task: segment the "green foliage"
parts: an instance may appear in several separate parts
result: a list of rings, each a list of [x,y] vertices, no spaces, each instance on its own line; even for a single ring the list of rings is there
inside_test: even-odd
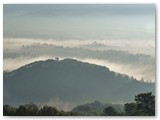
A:
[[[101,111],[103,108],[102,102],[101,104],[99,101],[96,101],[92,103],[88,103],[83,105],[79,105],[72,109],[73,112],[77,112],[82,116],[88,116],[97,115],[101,115]]]
[[[121,112],[123,111],[118,111],[118,109],[116,109],[118,106],[115,107],[114,105],[107,105],[106,109],[100,102],[96,101],[93,103],[82,105],[76,107],[71,111],[66,112],[62,110],[63,111],[58,111],[55,107],[49,106],[46,105],[41,108],[38,108],[37,105],[31,103],[29,104],[21,105],[17,108],[13,107],[9,105],[3,105],[3,115],[6,116],[80,116],[84,115],[89,116],[89,115],[96,116],[96,115],[101,116],[99,115],[108,116],[154,116],[155,114],[155,96],[150,92],[148,93],[142,93],[135,96],[135,102],[130,103],[126,103],[124,106],[124,113]],[[99,111],[102,109],[103,107],[103,111]]]
[[[3,115],[6,116],[75,116],[79,115],[79,114],[75,112],[71,112],[59,111],[54,107],[48,106],[46,105],[41,108],[38,108],[37,105],[31,103],[29,104],[21,105],[17,108],[15,108],[9,105],[3,105]]]
[[[146,93],[140,94],[136,96],[135,95],[135,99],[137,106],[138,114],[143,114],[144,115],[151,116],[155,115],[155,95],[154,97],[150,91],[149,93]]]
[[[46,105],[38,111],[38,116],[57,116],[58,114],[58,110],[55,108],[50,106],[46,106]]]
[[[118,102],[122,100],[125,101],[131,101],[135,93],[140,93],[148,91],[154,91],[155,84],[151,84],[137,81],[132,76],[132,79],[126,75],[119,74],[109,70],[109,68],[92,64],[82,62],[71,59],[66,59],[57,61],[57,60],[50,59],[45,61],[38,61],[24,66],[16,70],[9,72],[5,72],[3,81],[4,83],[4,104],[11,103],[15,104],[19,102],[24,103],[28,103],[28,101],[34,101],[38,103],[43,103],[51,99],[57,99],[53,96],[59,96],[66,103],[70,98],[73,104],[77,104],[80,101],[85,99],[92,100],[96,98],[99,100],[106,100],[109,102]]]
[[[136,96],[135,97],[135,103],[129,103],[125,104],[124,111],[125,109],[125,115],[132,116],[154,116],[155,114],[155,96],[151,94],[153,93],[150,92],[148,93],[142,93]]]
[[[82,116],[101,116],[103,114],[103,110],[109,106],[112,106],[116,111],[121,112],[123,111],[123,105],[115,104],[104,104],[98,101],[94,101],[94,102],[81,105],[79,105],[72,109],[73,112],[77,112],[78,113]]]
[[[135,103],[126,103],[124,107],[125,113],[125,115],[130,116],[135,116],[136,114],[136,110],[137,104]]]
[[[35,116],[37,114],[38,108],[36,105],[31,103],[32,104],[20,105],[16,110],[15,115],[18,116]]]
[[[119,116],[120,115],[112,106],[108,106],[108,107],[104,109],[103,114],[105,116]]]
[[[3,105],[3,115],[6,116],[14,116],[15,114],[16,108],[13,107],[9,105]]]

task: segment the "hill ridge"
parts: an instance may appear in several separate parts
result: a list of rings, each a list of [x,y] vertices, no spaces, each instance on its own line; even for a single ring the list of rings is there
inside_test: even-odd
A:
[[[154,84],[147,83],[138,81],[126,75],[119,74],[109,70],[107,67],[83,62],[77,60],[71,59],[58,60],[51,59],[43,61],[38,61],[25,65],[14,71],[8,73],[4,72],[4,103],[9,103],[14,104],[21,103],[21,104],[30,102],[41,103],[46,103],[49,101],[53,101],[53,104],[57,99],[65,103],[71,103],[76,105],[85,103],[92,100],[99,100],[103,102],[115,102],[122,101],[126,102],[132,100],[134,95],[144,92],[150,92],[150,91],[154,93]]]

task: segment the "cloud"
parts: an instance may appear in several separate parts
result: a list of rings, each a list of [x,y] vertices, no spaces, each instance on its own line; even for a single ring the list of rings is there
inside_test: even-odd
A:
[[[91,63],[99,65],[108,67],[111,71],[117,72],[123,74],[127,74],[127,75],[135,77],[136,79],[141,80],[142,78],[146,81],[150,81],[154,82],[155,80],[155,68],[154,64],[152,67],[151,65],[149,66],[144,65],[143,67],[142,64],[140,68],[138,65],[126,64],[125,63],[121,64],[116,63],[107,61],[108,60],[96,59],[88,59],[89,58],[82,60],[82,61]]]
[[[35,61],[44,60],[51,58],[50,56],[44,56],[34,57],[34,58],[26,56],[27,57],[21,56],[20,57],[12,58],[10,58],[4,59],[3,64],[3,70],[9,71],[14,70],[20,67],[33,62]]]
[[[60,46],[73,48],[73,47],[89,49],[94,50],[101,50],[101,51],[110,49],[127,51],[131,53],[141,53],[148,54],[152,56],[155,56],[155,41],[151,40],[131,40],[109,40],[111,39],[105,40],[93,40],[89,39],[85,40],[65,40],[45,39],[37,39],[13,38],[4,38],[4,49],[14,49],[14,52],[17,48],[21,48],[23,46],[40,45],[44,44],[49,45],[51,45]]]
[[[154,54],[152,54],[152,52],[154,53],[154,45],[151,41],[147,43],[146,42],[138,41],[128,42],[124,40],[117,41],[101,40],[103,41],[97,40],[84,40],[86,41],[78,40],[68,40],[64,41],[56,40],[48,39],[50,40],[34,39],[5,39],[4,42],[4,70],[11,70],[16,69],[23,65],[39,60],[43,60],[51,58],[55,58],[58,57],[62,59],[67,58],[72,58],[77,59],[82,61],[96,64],[101,65],[108,67],[112,70],[121,73],[126,74],[130,76],[133,76],[138,79],[141,79],[142,77],[146,80],[150,81],[150,80],[154,81],[155,79],[155,61]],[[133,52],[132,47],[136,50],[142,49],[140,54],[139,52],[139,54]],[[151,48],[153,50],[150,54],[146,55],[146,53],[148,49],[149,52]],[[143,54],[142,50],[143,51],[144,50],[147,49]],[[126,48],[124,44],[128,44],[126,46]]]

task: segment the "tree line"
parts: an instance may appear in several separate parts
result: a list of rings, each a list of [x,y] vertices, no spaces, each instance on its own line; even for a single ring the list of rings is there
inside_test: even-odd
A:
[[[6,116],[76,116],[79,114],[71,111],[67,112],[66,112],[62,110],[60,111],[55,108],[56,107],[48,106],[46,105],[40,108],[36,105],[32,103],[29,104],[21,105],[17,108],[9,105],[3,105],[3,115]]]
[[[155,96],[151,94],[153,93],[149,92],[147,93],[142,93],[135,96],[135,102],[129,103],[124,104],[124,112],[122,113],[117,112],[112,106],[108,106],[108,107],[104,109],[103,114],[105,116],[155,116]]]
[[[114,106],[109,106],[103,110],[102,116],[155,116],[155,96],[150,92],[146,93],[142,93],[135,96],[135,102],[129,103],[124,104],[124,112],[118,112],[112,107]],[[42,107],[38,107],[38,106],[32,103],[29,104],[21,105],[17,107],[15,107],[8,105],[3,105],[3,115],[6,116],[78,116],[82,115],[77,112],[69,111],[67,112],[62,110],[60,111],[55,108],[56,107],[48,106],[46,105]]]

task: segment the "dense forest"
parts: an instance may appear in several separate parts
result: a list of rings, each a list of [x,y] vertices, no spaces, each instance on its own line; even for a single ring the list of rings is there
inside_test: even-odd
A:
[[[27,104],[23,105],[19,105],[18,107],[14,107],[10,105],[3,105],[3,115],[6,116],[86,116],[90,115],[99,116],[155,116],[155,96],[150,92],[146,93],[142,93],[135,96],[135,102],[129,103],[124,104],[123,111],[119,111],[114,107],[116,106],[109,106],[105,108],[104,109],[102,112],[97,111],[97,112],[92,109],[91,107],[87,106],[83,106],[83,110],[74,109],[70,111],[66,111],[68,112],[62,110],[60,111],[56,109],[56,107],[44,105],[43,107],[39,107],[36,105],[32,103]],[[94,114],[89,114],[92,111],[94,111]],[[84,111],[83,113],[78,111]],[[88,115],[87,113],[88,112]]]
[[[155,95],[155,84],[137,80],[132,76],[130,76],[112,71],[107,67],[89,63],[67,58],[62,60],[58,60],[59,59],[48,59],[44,61],[36,61],[21,67],[16,70],[8,72],[4,72],[3,77],[3,82],[4,104],[9,104],[16,105],[30,103],[30,102],[37,103],[46,103],[49,99],[53,100],[53,104],[57,98],[64,103],[68,103],[74,105],[80,105],[89,101],[98,100],[109,103],[119,103],[120,100],[126,103],[133,100],[135,95],[142,93],[151,92]]]

